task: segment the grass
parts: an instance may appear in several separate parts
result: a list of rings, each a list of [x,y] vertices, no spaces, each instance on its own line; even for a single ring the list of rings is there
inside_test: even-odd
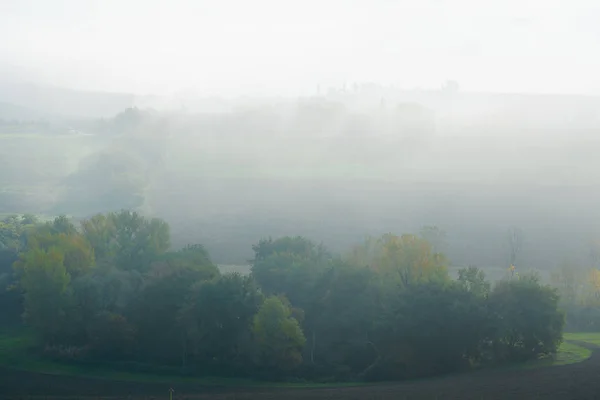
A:
[[[33,351],[35,344],[35,337],[30,333],[24,330],[13,330],[0,333],[0,366],[26,371],[86,378],[91,378],[131,382],[166,383],[164,384],[192,383],[210,386],[267,387],[300,388],[324,388],[357,386],[366,384],[353,382],[347,383],[285,383],[261,382],[248,379],[213,377],[195,377],[174,375],[177,372],[161,374],[124,371],[103,366],[81,365],[62,363],[42,358]],[[569,341],[580,341],[600,346],[600,332],[598,333],[568,333],[564,335],[565,340],[559,348],[555,356],[529,362],[517,366],[514,368],[527,369],[574,364],[585,360],[591,356],[592,351]]]
[[[590,344],[600,346],[600,332],[581,332],[579,333],[565,333],[563,342],[560,346],[555,356],[528,362],[521,365],[517,368],[529,369],[547,366],[556,366],[572,364],[584,361],[591,356],[592,351],[573,342],[573,341],[589,343]]]
[[[563,338],[567,341],[578,341],[588,343],[594,345],[600,346],[600,332],[581,332],[579,333],[565,333]]]
[[[576,344],[570,343],[565,341],[560,346],[555,356],[543,358],[538,360],[530,361],[520,365],[516,368],[523,369],[537,369],[535,368],[565,365],[577,363],[584,361],[590,357],[592,352],[590,350]]]
[[[289,383],[258,381],[249,379],[214,377],[200,377],[182,376],[174,375],[123,371],[100,366],[68,364],[45,359],[35,354],[34,347],[36,342],[35,337],[25,330],[13,330],[0,333],[0,366],[20,370],[48,374],[131,382],[176,384],[189,383],[210,386],[221,386],[287,388],[317,388],[354,386],[361,385],[361,383],[334,383],[330,384],[312,383]]]
[[[564,365],[576,363],[583,361],[590,357],[592,352],[590,350],[578,345],[571,343],[567,342],[563,342],[559,348],[559,349],[552,365]]]

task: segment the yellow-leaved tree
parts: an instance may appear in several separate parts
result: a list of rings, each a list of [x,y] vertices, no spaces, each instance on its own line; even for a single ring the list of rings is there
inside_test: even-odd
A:
[[[600,305],[600,270],[596,268],[591,268],[588,274],[587,285],[587,294],[585,302],[589,305]]]
[[[429,282],[443,282],[448,280],[447,263],[445,258],[442,254],[434,252],[431,245],[428,241],[417,235],[405,234],[400,236],[388,233],[378,239],[368,238],[363,245],[355,247],[349,257],[351,263],[372,268],[382,277],[387,280],[400,283],[402,287]]]

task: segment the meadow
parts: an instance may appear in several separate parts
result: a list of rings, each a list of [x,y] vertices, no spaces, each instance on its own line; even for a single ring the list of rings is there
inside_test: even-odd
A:
[[[25,395],[31,399],[61,398],[98,399],[146,399],[167,398],[170,389],[175,388],[174,399],[246,399],[250,400],[287,398],[293,400],[306,398],[315,400],[326,399],[362,399],[366,398],[389,399],[491,399],[508,398],[519,399],[542,398],[546,399],[593,398],[598,380],[594,378],[600,370],[600,361],[594,348],[600,344],[600,333],[565,333],[565,341],[560,347],[556,356],[506,368],[497,368],[405,382],[369,384],[359,383],[317,384],[304,382],[272,383],[238,379],[182,376],[168,370],[149,372],[127,372],[108,367],[72,365],[45,360],[35,356],[29,351],[34,342],[34,337],[21,329],[0,333],[0,390],[6,398],[20,398]]]

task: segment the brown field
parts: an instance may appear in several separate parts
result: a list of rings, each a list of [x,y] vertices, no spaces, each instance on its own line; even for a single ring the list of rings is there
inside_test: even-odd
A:
[[[425,380],[351,387],[290,389],[286,388],[241,388],[206,386],[190,383],[173,385],[175,392],[173,399],[264,400],[284,399],[289,400],[309,399],[313,400],[340,399],[357,400],[450,399],[487,399],[600,399],[600,351],[594,346],[592,356],[585,361],[574,364],[534,369],[521,369],[489,370]],[[136,383],[23,372],[7,369],[0,369],[0,398],[5,399],[127,399],[137,400],[148,399],[167,399],[170,385],[162,383]],[[590,344],[577,343],[590,348]]]

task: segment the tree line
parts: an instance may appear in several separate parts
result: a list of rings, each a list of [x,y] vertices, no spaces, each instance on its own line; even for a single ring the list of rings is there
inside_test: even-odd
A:
[[[38,337],[38,349],[44,356],[72,363],[107,363],[116,367],[162,366],[185,374],[239,376],[267,379],[306,379],[314,381],[383,380],[412,378],[496,364],[529,360],[554,353],[561,341],[564,319],[557,290],[541,283],[537,276],[525,274],[491,284],[480,269],[471,267],[460,270],[458,280],[449,277],[446,259],[421,235],[386,235],[367,239],[341,255],[332,254],[325,246],[303,237],[264,238],[254,245],[250,275],[221,274],[203,246],[195,243],[178,250],[171,250],[169,225],[161,219],[149,219],[133,211],[98,214],[76,225],[64,216],[42,223],[30,215],[9,217],[0,222],[0,284],[7,288],[0,296],[3,326],[23,321]]]

